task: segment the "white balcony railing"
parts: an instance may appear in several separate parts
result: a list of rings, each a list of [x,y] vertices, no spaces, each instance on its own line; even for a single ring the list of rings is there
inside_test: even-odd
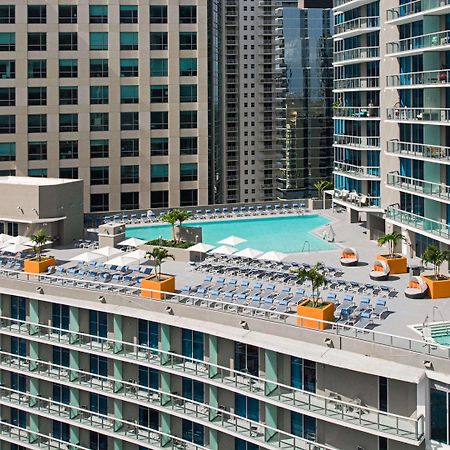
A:
[[[450,187],[446,185],[404,176],[394,172],[394,173],[387,173],[387,185],[398,189],[416,194],[421,194],[448,201],[450,201]]]
[[[333,198],[350,206],[355,206],[359,208],[380,208],[381,198],[380,196],[371,196],[360,193],[354,192],[350,192],[345,189],[335,189],[333,194]]]
[[[357,30],[361,30],[361,32],[366,32],[370,29],[379,27],[380,25],[379,17],[360,17],[340,23],[334,24],[334,34],[336,35],[347,32]]]
[[[366,136],[340,135],[334,135],[334,145],[339,146],[345,146],[364,149],[380,149],[380,137]]]
[[[439,124],[450,125],[450,108],[435,108],[413,107],[403,107],[399,108],[387,108],[387,119],[402,122],[406,121],[408,122],[412,121],[413,122],[421,121],[426,122],[433,122]]]
[[[334,62],[336,63],[351,62],[355,60],[363,60],[379,58],[379,47],[359,47],[355,48],[341,51],[334,52]]]
[[[378,178],[380,175],[380,166],[366,166],[354,165],[343,162],[335,161],[334,164],[334,171],[337,172],[342,173],[346,175],[351,175],[357,178]]]
[[[444,8],[450,4],[450,0],[414,0],[412,1],[393,8],[387,9],[387,21],[391,21],[405,17],[423,12],[440,8]]]
[[[430,159],[437,160],[450,161],[450,147],[446,147],[437,145],[417,143],[405,142],[396,140],[392,140],[387,142],[386,152],[392,154],[414,157],[428,158]]]
[[[370,88],[379,88],[379,77],[355,77],[357,78],[352,78],[334,79],[334,90],[345,90],[362,89],[362,90]]]
[[[387,87],[402,87],[409,88],[415,86],[431,85],[434,87],[438,87],[441,85],[448,85],[450,82],[450,70],[446,69],[441,70],[427,71],[415,72],[411,72],[387,76]]]
[[[427,49],[435,47],[445,46],[446,47],[450,45],[450,30],[447,30],[439,32],[426,34],[407,38],[394,42],[386,43],[387,53],[390,54],[415,51],[420,52],[424,49]]]
[[[380,108],[377,106],[357,106],[347,107],[345,106],[343,107],[340,106],[333,108],[333,117],[338,118],[353,118],[358,119],[369,118],[377,119],[380,115]]]

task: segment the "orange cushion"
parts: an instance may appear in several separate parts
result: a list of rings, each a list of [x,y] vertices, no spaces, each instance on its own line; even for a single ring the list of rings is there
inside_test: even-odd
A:
[[[420,284],[414,281],[410,281],[408,286],[409,288],[413,288],[420,289]]]
[[[383,272],[384,272],[384,268],[383,267],[379,265],[376,265],[373,267],[374,271]]]
[[[353,258],[355,257],[354,253],[350,253],[346,252],[344,253],[343,254],[343,258]]]

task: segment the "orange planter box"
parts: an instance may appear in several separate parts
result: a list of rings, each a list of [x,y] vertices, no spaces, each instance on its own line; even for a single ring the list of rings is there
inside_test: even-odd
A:
[[[391,258],[387,255],[377,255],[376,259],[382,261],[386,262],[389,266],[390,270],[390,274],[398,274],[407,273],[408,269],[407,268],[407,258],[404,256],[400,255],[399,257],[395,258]]]
[[[143,279],[141,283],[141,288],[152,290],[150,291],[141,290],[141,296],[160,300],[166,298],[165,292],[174,293],[175,291],[175,277],[171,275],[167,275],[163,274],[160,280],[156,278],[156,275]]]
[[[427,283],[430,296],[432,299],[445,298],[450,298],[450,279],[434,280],[430,278],[433,275],[424,275],[420,277]]]
[[[39,273],[46,272],[49,266],[55,266],[56,262],[54,258],[50,257],[42,257],[40,261],[36,258],[24,259],[24,271],[28,273],[38,274]]]
[[[325,303],[323,307],[316,308],[306,305],[311,301],[308,299],[303,302],[297,306],[297,316],[302,316],[297,318],[297,325],[305,327],[314,329],[323,330],[330,327],[330,324],[319,322],[321,321],[334,322],[334,303]]]

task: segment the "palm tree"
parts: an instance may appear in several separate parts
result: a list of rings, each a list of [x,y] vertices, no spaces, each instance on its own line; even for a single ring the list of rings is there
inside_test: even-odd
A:
[[[171,210],[160,216],[162,221],[171,224],[172,230],[172,239],[175,243],[175,225],[178,220],[178,216],[176,213],[177,210]]]
[[[399,241],[405,241],[406,243],[406,239],[402,234],[402,233],[394,231],[394,232],[385,235],[380,237],[377,241],[377,242],[379,246],[388,245],[389,253],[388,257],[393,257],[396,255],[395,254],[394,250]]]
[[[333,188],[333,184],[330,181],[326,180],[319,180],[314,184],[314,188],[317,189],[318,193],[318,197],[319,199],[322,198],[324,190],[328,190]]]
[[[446,278],[440,273],[440,269],[443,263],[450,260],[450,252],[447,250],[441,251],[438,247],[433,245],[429,245],[425,250],[422,256],[422,263],[425,264],[431,263],[433,266],[434,278],[437,279],[442,278]]]
[[[184,210],[173,210],[177,212],[176,213],[179,225],[180,226],[182,226],[182,223],[192,217],[192,213],[189,212]]]
[[[37,255],[37,258],[39,262],[41,261],[42,249],[46,242],[50,239],[48,235],[47,236],[43,229],[39,229],[36,233],[36,234],[31,235],[30,239],[33,243],[34,244],[33,248]]]
[[[297,273],[299,281],[302,283],[306,280],[310,280],[312,288],[312,306],[317,307],[319,302],[318,301],[319,289],[323,286],[327,286],[327,279],[320,270],[323,266],[323,264],[318,262],[314,266],[309,269],[302,268],[294,269],[293,268],[292,272]]]
[[[171,258],[172,260],[176,260],[175,259],[171,253],[170,255],[167,249],[160,247],[155,247],[151,252],[147,252],[147,257],[153,259],[155,264],[155,271],[157,280],[161,280],[161,268],[162,264],[166,259]]]

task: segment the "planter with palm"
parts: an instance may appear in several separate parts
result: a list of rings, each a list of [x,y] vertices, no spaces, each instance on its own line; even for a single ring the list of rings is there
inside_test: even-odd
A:
[[[175,229],[176,224],[178,223],[178,226],[181,227],[183,222],[187,220],[192,217],[192,214],[188,212],[183,210],[174,209],[169,211],[161,216],[161,220],[167,223],[171,224],[172,230],[172,241],[176,242],[178,241],[176,236]]]
[[[152,251],[147,253],[147,258],[154,260],[155,270],[155,274],[142,280],[141,285],[142,289],[141,292],[141,296],[160,300],[161,299],[165,299],[169,293],[175,292],[175,277],[172,275],[162,274],[162,263],[168,259],[175,260],[174,256],[169,253],[167,249],[160,247],[155,247]]]
[[[162,278],[162,274],[161,271],[162,267],[162,263],[166,260],[170,258],[170,259],[174,260],[174,256],[169,253],[167,249],[160,247],[155,247],[151,252],[147,252],[147,257],[153,260],[155,265],[155,272],[156,278],[159,282]]]
[[[376,259],[384,261],[389,265],[391,275],[392,274],[399,274],[407,272],[407,258],[403,255],[396,253],[395,250],[396,247],[401,241],[408,242],[401,232],[393,231],[392,233],[386,234],[380,237],[377,242],[380,247],[387,245],[388,249],[388,254],[378,255]]]
[[[450,252],[447,250],[441,250],[436,246],[430,244],[425,250],[422,256],[422,264],[432,264],[434,273],[422,275],[422,279],[427,283],[429,294],[432,299],[442,298],[446,298],[450,297],[450,278],[446,275],[442,274],[441,269],[442,263],[450,261]]]
[[[41,229],[36,232],[36,234],[31,235],[30,239],[33,243],[33,249],[35,252],[37,256],[37,260],[41,262],[42,256],[42,250],[44,246],[49,240],[49,236],[45,233],[43,229]]]
[[[314,187],[317,191],[318,193],[318,197],[320,200],[323,196],[323,192],[327,190],[329,190],[333,188],[333,184],[330,181],[326,180],[318,180],[314,185]]]
[[[54,267],[56,263],[55,259],[52,257],[43,257],[42,252],[43,248],[50,239],[50,237],[43,231],[45,230],[40,229],[34,234],[30,238],[33,244],[33,248],[37,256],[34,258],[25,259],[24,264],[24,271],[30,273],[39,273],[47,271],[48,273],[52,273],[54,271]]]
[[[291,271],[297,274],[300,284],[307,280],[309,280],[311,284],[311,288],[312,292],[311,297],[309,300],[312,307],[321,307],[323,303],[319,298],[319,291],[321,287],[327,285],[327,280],[324,274],[319,269],[324,266],[320,263],[318,263],[309,269],[303,268],[295,269]]]

